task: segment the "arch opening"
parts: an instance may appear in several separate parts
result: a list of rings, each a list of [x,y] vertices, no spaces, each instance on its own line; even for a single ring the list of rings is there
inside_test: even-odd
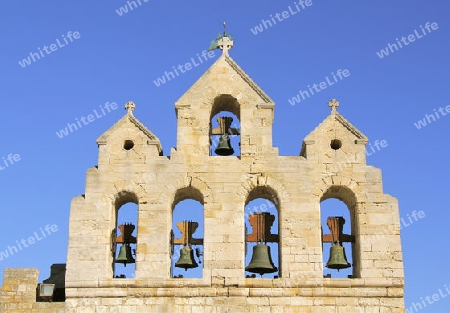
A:
[[[326,197],[320,204],[322,239],[322,251],[323,273],[324,277],[331,278],[351,278],[355,277],[355,270],[357,259],[355,252],[355,236],[353,211],[342,198],[334,197]]]
[[[279,201],[275,192],[268,187],[259,186],[251,191],[248,196],[246,201],[244,213],[245,231],[245,273],[247,278],[266,278],[271,279],[281,277],[281,263],[279,225]]]
[[[241,136],[240,111],[240,106],[237,99],[227,94],[225,94],[215,97],[211,110],[210,121],[210,156],[240,156],[240,140]]]
[[[112,232],[111,238],[112,242],[111,246],[113,257],[112,263],[113,267],[113,278],[135,278],[136,262],[136,257],[138,218],[138,209],[137,198],[135,194],[122,191],[116,199],[115,222],[115,226]]]
[[[171,278],[203,278],[203,257],[204,215],[203,196],[200,191],[195,188],[189,187],[180,189],[176,192],[173,204],[172,219],[172,228],[170,236],[171,265],[170,274]]]

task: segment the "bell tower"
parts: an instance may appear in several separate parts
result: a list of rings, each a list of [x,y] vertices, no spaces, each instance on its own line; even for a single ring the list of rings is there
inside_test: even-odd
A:
[[[338,112],[339,102],[333,98],[328,104],[331,111],[319,125],[300,142],[289,142],[298,145],[300,153],[296,156],[279,156],[277,148],[272,146],[272,131],[275,103],[229,56],[235,41],[225,30],[211,44],[210,49],[220,49],[222,53],[215,62],[175,103],[177,126],[177,142],[168,155],[164,155],[159,138],[136,118],[139,106],[130,101],[125,106],[126,112],[122,118],[96,140],[99,148],[98,165],[87,170],[85,194],[72,199],[66,277],[66,311],[72,313],[100,308],[106,312],[166,312],[255,312],[260,310],[300,312],[403,312],[403,265],[400,236],[400,222],[397,199],[383,192],[381,170],[366,164],[365,148],[369,141],[367,137]],[[346,218],[337,213],[324,215],[321,203],[332,198],[346,208]],[[126,204],[137,206],[137,220],[132,223],[118,223],[118,216]],[[117,275],[117,267],[135,266],[133,275]],[[340,271],[350,271],[345,277],[337,275]],[[331,274],[325,274],[323,269],[332,270]]]
[[[199,79],[175,104],[178,123],[177,130],[177,149],[179,153],[207,156],[216,154],[212,147],[220,143],[226,155],[237,155],[243,157],[247,157],[262,153],[267,154],[277,154],[277,149],[272,147],[272,126],[274,114],[274,103],[229,56],[229,50],[233,47],[234,39],[224,31],[211,45],[213,49],[220,49],[223,53],[218,59]],[[231,150],[223,148],[227,146],[227,137],[238,137],[237,146],[233,147],[233,153],[228,154]]]

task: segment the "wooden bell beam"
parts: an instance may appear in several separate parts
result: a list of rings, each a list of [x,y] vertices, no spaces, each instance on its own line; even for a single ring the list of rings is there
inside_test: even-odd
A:
[[[236,128],[232,128],[230,127],[233,120],[233,118],[231,117],[218,117],[217,119],[219,126],[211,130],[211,134],[214,135],[222,135],[226,134],[231,135],[240,135],[240,130]]]
[[[249,221],[252,227],[252,233],[246,235],[246,242],[279,242],[279,234],[271,234],[271,228],[275,220],[275,216],[267,212],[259,212],[249,216]]]
[[[327,224],[330,230],[330,234],[328,234],[322,235],[322,242],[325,243],[331,243],[334,245],[340,244],[344,242],[355,242],[355,236],[346,234],[343,234],[343,227],[345,223],[345,219],[342,217],[328,217],[327,220]]]
[[[121,233],[121,235],[117,236],[116,241],[116,243],[130,244],[131,243],[135,244],[137,243],[137,239],[132,234],[136,226],[131,223],[126,223],[118,226],[119,229]]]
[[[172,244],[175,245],[189,245],[187,244],[196,245],[203,245],[203,238],[193,238],[193,234],[196,230],[198,228],[198,224],[197,222],[189,221],[183,221],[176,224],[181,233],[182,234],[180,238],[174,238]]]

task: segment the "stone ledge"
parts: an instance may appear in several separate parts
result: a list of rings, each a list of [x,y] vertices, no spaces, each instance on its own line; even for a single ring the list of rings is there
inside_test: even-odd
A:
[[[238,284],[238,288],[278,288],[282,287],[291,288],[404,288],[404,280],[400,278],[308,278],[298,277],[300,278],[283,278],[271,279],[249,278],[243,278]],[[127,279],[112,279],[90,283],[84,281],[74,282],[66,282],[66,288],[163,288],[181,288],[185,287],[206,288],[211,288],[211,278],[174,279],[172,278],[162,281],[158,279],[136,279],[131,278]],[[222,286],[212,286],[214,287],[223,287]]]
[[[402,287],[368,287],[350,288],[346,287],[338,288],[326,288],[322,287],[308,288],[242,288],[238,287],[220,288],[209,287],[191,288],[116,288],[80,288],[66,289],[66,298],[72,300],[82,298],[126,298],[130,297],[137,298],[144,298],[151,297],[155,298],[174,297],[186,298],[195,297],[204,297],[208,298],[237,296],[250,297],[299,297],[352,298],[403,298],[404,294]]]

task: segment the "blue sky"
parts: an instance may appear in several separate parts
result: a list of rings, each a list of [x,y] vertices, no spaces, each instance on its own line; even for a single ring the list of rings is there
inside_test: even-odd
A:
[[[415,211],[423,211],[425,215],[401,230],[405,271],[406,307],[450,285],[445,225],[450,215],[448,208],[450,197],[447,176],[450,170],[448,139],[450,119],[445,108],[450,105],[447,86],[449,65],[448,50],[450,36],[449,3],[445,1],[314,1],[298,12],[293,1],[215,1],[183,2],[141,1],[141,5],[121,15],[116,12],[128,2],[120,0],[97,3],[88,0],[42,2],[28,1],[6,1],[0,14],[0,33],[2,44],[0,99],[3,106],[0,123],[0,194],[2,201],[2,226],[0,230],[0,251],[37,233],[47,225],[57,225],[57,230],[34,244],[0,261],[0,280],[6,267],[38,267],[41,272],[40,280],[48,278],[51,263],[65,263],[70,200],[84,191],[86,169],[97,164],[97,138],[124,115],[123,104],[132,99],[137,105],[135,116],[160,138],[166,156],[176,144],[176,121],[173,104],[207,69],[221,53],[217,50],[214,57],[157,87],[153,81],[180,64],[185,64],[202,52],[222,29],[222,21],[227,20],[227,29],[236,40],[231,56],[276,103],[273,142],[282,155],[298,155],[303,138],[330,113],[326,102],[337,97],[341,105],[338,111],[366,135],[370,142],[385,140],[388,145],[367,158],[369,164],[382,169],[385,192],[398,198],[401,217],[407,219]],[[310,86],[323,82],[339,70],[348,70],[348,76],[293,105],[288,101]],[[256,26],[278,13],[290,10],[297,12],[256,34]],[[61,138],[56,133],[90,113],[95,119]],[[422,312],[442,312],[450,305],[447,297],[425,307]],[[18,63],[45,46],[48,50],[24,67]],[[381,51],[396,43],[397,47],[381,58]],[[107,111],[106,102],[117,103],[118,107]],[[397,43],[404,35],[406,43]]]

